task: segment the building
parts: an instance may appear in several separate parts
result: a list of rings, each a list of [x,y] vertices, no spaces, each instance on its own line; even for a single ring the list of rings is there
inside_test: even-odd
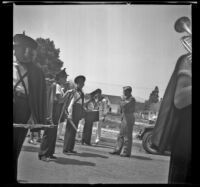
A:
[[[111,111],[112,113],[116,113],[116,114],[120,112],[119,110],[120,100],[121,100],[121,96],[107,95],[104,94],[103,96],[108,98],[108,99],[110,103]],[[136,105],[135,109],[137,113],[138,112],[143,111],[144,107],[144,103],[142,102],[138,102],[136,97]]]

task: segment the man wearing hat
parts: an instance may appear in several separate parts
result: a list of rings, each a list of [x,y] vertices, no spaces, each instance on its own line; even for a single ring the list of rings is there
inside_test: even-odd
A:
[[[65,133],[64,140],[63,153],[77,153],[74,149],[75,143],[76,131],[72,124],[73,123],[77,129],[79,121],[83,118],[84,118],[85,113],[83,108],[84,100],[84,94],[82,90],[83,87],[86,79],[85,76],[82,75],[75,77],[74,81],[76,85],[76,87],[73,91],[72,97],[68,106],[67,107],[68,116]]]
[[[125,86],[127,87],[123,87],[123,95],[122,100],[120,104],[121,114],[121,126],[119,134],[117,140],[116,146],[113,152],[110,152],[110,154],[119,155],[123,157],[129,157],[131,156],[132,142],[132,137],[133,127],[135,120],[134,116],[135,108],[135,99],[132,95],[132,88],[129,86]],[[120,155],[121,151],[123,153]],[[122,150],[123,148],[123,152]]]
[[[33,63],[35,57],[37,45],[36,41],[29,37],[24,34],[16,34],[13,39],[14,43],[13,49],[16,60],[13,65],[13,123],[20,124],[27,124],[29,120],[36,124],[45,124],[46,102],[46,85],[44,76],[43,72],[37,65]],[[15,176],[17,180],[17,172],[18,158],[24,141],[28,130],[23,127],[18,127],[14,126],[13,133],[14,158]]]
[[[39,156],[38,156],[40,160],[47,161],[50,159],[55,159],[57,158],[53,155],[55,152],[56,141],[57,135],[57,127],[63,104],[63,102],[60,102],[62,99],[64,95],[63,86],[65,83],[68,75],[65,71],[65,67],[64,69],[57,73],[55,79],[56,83],[55,81],[51,86],[50,85],[49,92],[50,97],[48,98],[53,100],[49,102],[54,104],[52,108],[48,107],[48,110],[50,110],[48,115],[50,119],[56,127],[54,128],[49,128],[45,130],[43,136],[42,141],[40,147]],[[64,119],[64,115],[62,115],[60,122],[64,122],[65,118]]]

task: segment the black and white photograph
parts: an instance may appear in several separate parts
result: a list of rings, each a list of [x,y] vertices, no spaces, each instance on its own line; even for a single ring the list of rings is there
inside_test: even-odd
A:
[[[13,161],[16,183],[55,184],[192,184],[191,166],[192,108],[192,4],[167,4],[95,3],[91,3],[35,4],[13,4]]]

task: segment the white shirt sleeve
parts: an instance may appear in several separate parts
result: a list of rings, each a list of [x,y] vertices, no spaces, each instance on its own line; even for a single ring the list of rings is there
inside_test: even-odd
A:
[[[74,104],[75,98],[73,97],[68,107],[68,115],[70,116],[68,116],[71,120],[72,118],[73,104]]]
[[[62,88],[59,84],[56,84],[56,94],[63,95]]]

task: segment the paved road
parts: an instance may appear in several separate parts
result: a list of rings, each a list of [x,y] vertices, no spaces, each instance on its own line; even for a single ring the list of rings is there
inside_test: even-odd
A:
[[[38,160],[37,156],[39,145],[29,145],[26,140],[19,158],[18,179],[26,183],[88,183],[92,184],[101,183],[161,183],[167,183],[168,170],[169,166],[169,157],[156,155],[146,154],[137,143],[133,145],[132,154],[131,158],[124,158],[117,156],[108,154],[108,152],[112,150],[114,142],[104,139],[98,146],[90,146],[82,145],[77,142],[74,149],[78,151],[78,155],[66,155],[62,153],[63,141],[57,141],[56,150],[56,156],[59,158],[55,161],[45,162]]]

